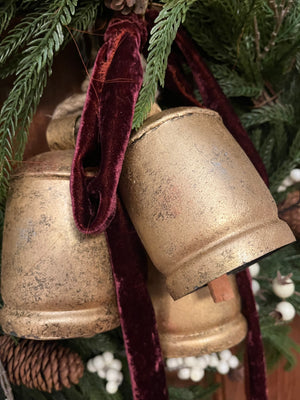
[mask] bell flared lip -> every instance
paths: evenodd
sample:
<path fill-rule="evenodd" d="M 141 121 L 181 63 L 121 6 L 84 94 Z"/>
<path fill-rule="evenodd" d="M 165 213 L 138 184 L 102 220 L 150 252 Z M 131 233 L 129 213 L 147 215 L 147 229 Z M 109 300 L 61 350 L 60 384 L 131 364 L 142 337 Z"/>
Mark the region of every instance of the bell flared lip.
<path fill-rule="evenodd" d="M 111 330 L 119 326 L 120 322 L 118 313 L 106 315 L 103 307 L 87 308 L 76 310 L 48 311 L 28 310 L 21 310 L 5 305 L 0 311 L 0 323 L 4 332 L 13 336 L 30 339 L 39 340 L 53 340 L 74 338 L 81 337 L 91 337 L 99 333 Z"/>
<path fill-rule="evenodd" d="M 201 329 L 199 326 L 199 332 L 190 333 L 176 333 L 160 332 L 160 341 L 162 350 L 164 357 L 169 358 L 185 357 L 193 355 L 194 356 L 200 356 L 217 352 L 230 348 L 240 343 L 246 337 L 247 331 L 247 323 L 244 317 L 240 312 L 236 316 L 227 322 L 220 325 L 218 324 L 208 329 Z"/>
<path fill-rule="evenodd" d="M 296 240 L 288 225 L 283 221 L 279 219 L 264 222 L 260 225 L 255 224 L 245 228 L 239 232 L 234 232 L 228 237 L 222 238 L 215 242 L 211 243 L 207 246 L 195 251 L 186 258 L 177 264 L 177 268 L 169 275 L 166 276 L 166 281 L 167 289 L 174 301 L 204 286 L 213 280 L 225 274 L 236 272 L 251 265 L 253 263 L 272 252 L 292 243 Z"/>

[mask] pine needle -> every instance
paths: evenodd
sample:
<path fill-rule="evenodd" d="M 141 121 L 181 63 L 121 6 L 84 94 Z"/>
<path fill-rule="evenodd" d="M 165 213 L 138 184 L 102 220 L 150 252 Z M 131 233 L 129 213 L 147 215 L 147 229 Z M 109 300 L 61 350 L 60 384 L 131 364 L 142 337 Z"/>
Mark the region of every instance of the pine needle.
<path fill-rule="evenodd" d="M 142 89 L 141 89 L 135 111 L 133 122 L 133 129 L 136 129 L 140 127 L 148 114 L 154 101 L 158 83 L 162 86 L 164 85 L 164 78 L 167 65 L 167 61 L 171 50 L 171 46 L 174 40 L 180 24 L 184 22 L 188 8 L 197 0 L 172 0 L 165 4 L 162 10 L 156 19 L 155 24 L 151 31 L 151 35 L 149 43 L 149 54 L 147 60 L 147 65 Z"/>
<path fill-rule="evenodd" d="M 27 135 L 30 122 L 40 100 L 47 81 L 47 77 L 51 74 L 51 70 L 54 54 L 59 51 L 65 39 L 62 24 L 71 22 L 71 17 L 75 12 L 75 7 L 78 0 L 55 0 L 46 13 L 45 11 L 39 17 L 32 32 L 26 35 L 26 47 L 22 54 L 23 56 L 16 70 L 16 78 L 8 97 L 4 103 L 0 112 L 0 207 L 3 212 L 7 188 L 10 175 L 15 161 L 21 160 L 23 156 L 25 146 L 27 139 Z M 23 31 L 19 29 L 15 28 L 11 34 L 7 37 L 4 48 L 1 52 L 2 60 L 7 58 L 11 54 L 8 48 L 10 43 L 16 42 L 18 45 L 15 49 L 23 43 L 22 39 Z M 32 19 L 37 14 L 33 13 L 27 17 L 25 22 L 20 23 L 21 26 L 27 26 Z M 16 39 L 15 35 L 18 35 L 19 39 Z"/>

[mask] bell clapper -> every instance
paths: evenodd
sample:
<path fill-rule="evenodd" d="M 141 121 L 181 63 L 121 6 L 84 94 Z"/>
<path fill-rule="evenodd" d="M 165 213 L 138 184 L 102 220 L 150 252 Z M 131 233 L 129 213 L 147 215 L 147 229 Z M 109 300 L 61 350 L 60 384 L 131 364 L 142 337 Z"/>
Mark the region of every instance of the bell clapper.
<path fill-rule="evenodd" d="M 208 288 L 209 286 L 210 293 L 215 303 L 226 301 L 230 300 L 234 298 L 234 294 L 233 289 L 230 282 L 227 274 L 225 274 L 220 277 L 219 277 L 208 283 Z"/>

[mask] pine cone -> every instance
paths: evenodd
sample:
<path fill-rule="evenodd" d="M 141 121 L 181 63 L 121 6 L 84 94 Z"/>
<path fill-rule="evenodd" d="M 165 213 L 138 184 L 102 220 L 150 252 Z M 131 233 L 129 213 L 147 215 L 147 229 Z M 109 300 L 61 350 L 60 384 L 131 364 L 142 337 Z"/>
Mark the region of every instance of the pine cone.
<path fill-rule="evenodd" d="M 7 373 L 8 378 L 11 383 L 17 385 L 24 385 L 29 388 L 33 388 L 50 393 L 53 390 L 60 390 L 64 387 L 68 388 L 73 384 L 77 384 L 82 376 L 84 371 L 84 366 L 82 361 L 78 354 L 73 352 L 68 348 L 61 346 L 58 342 L 46 341 L 38 341 L 23 339 L 16 343 L 9 335 L 0 337 L 0 358 Z"/>
<path fill-rule="evenodd" d="M 121 11 L 121 13 L 126 15 L 130 13 L 132 11 L 137 14 L 144 14 L 146 10 L 148 4 L 148 0 L 105 0 L 105 6 L 115 11 Z"/>
<path fill-rule="evenodd" d="M 280 204 L 278 208 L 279 212 L 279 218 L 287 222 L 294 234 L 299 240 L 300 236 L 300 191 L 293 191 L 288 194 L 286 200 L 281 204 Z"/>

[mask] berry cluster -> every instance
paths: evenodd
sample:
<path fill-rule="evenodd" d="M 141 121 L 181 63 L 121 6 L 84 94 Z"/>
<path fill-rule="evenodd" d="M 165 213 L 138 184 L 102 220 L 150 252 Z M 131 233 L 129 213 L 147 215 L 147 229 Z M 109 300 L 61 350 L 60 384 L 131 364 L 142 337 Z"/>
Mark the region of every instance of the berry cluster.
<path fill-rule="evenodd" d="M 218 353 L 214 353 L 196 357 L 172 358 L 168 358 L 166 361 L 166 366 L 169 371 L 173 371 L 176 370 L 178 378 L 182 380 L 186 380 L 190 379 L 194 382 L 199 382 L 204 377 L 205 373 L 205 369 L 210 368 L 215 368 L 219 373 L 224 375 L 228 373 L 232 369 L 236 369 L 239 365 L 239 361 L 237 357 L 232 354 L 230 350 L 225 350 Z"/>
<path fill-rule="evenodd" d="M 98 355 L 88 360 L 87 365 L 87 370 L 93 373 L 97 373 L 99 377 L 107 380 L 106 387 L 106 391 L 110 394 L 116 393 L 123 380 L 123 375 L 121 371 L 122 367 L 122 364 L 120 360 L 114 358 L 113 353 L 106 351 L 102 355 Z"/>
<path fill-rule="evenodd" d="M 283 321 L 291 321 L 295 317 L 296 311 L 294 307 L 290 302 L 286 301 L 286 299 L 292 296 L 295 292 L 295 287 L 294 283 L 291 278 L 292 274 L 284 276 L 278 271 L 277 273 L 277 277 L 272 280 L 272 290 L 274 294 L 283 300 L 276 305 L 275 312 L 271 314 L 277 319 Z M 260 265 L 257 263 L 249 267 L 250 275 L 251 273 L 252 278 L 256 278 L 259 274 L 260 270 Z M 260 284 L 256 279 L 252 279 L 252 289 L 255 296 L 259 294 L 260 290 Z"/>

